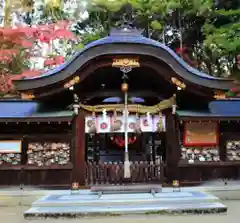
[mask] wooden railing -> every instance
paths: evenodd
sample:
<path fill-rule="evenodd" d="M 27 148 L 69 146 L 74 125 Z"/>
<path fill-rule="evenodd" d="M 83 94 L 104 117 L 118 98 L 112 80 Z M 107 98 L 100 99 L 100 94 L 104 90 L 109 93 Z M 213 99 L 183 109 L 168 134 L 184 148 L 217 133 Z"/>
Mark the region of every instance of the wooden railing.
<path fill-rule="evenodd" d="M 144 162 L 134 162 L 130 163 L 131 179 L 124 179 L 124 165 L 122 162 L 118 162 L 110 163 L 112 162 L 102 163 L 92 163 L 88 162 L 86 166 L 86 184 L 88 185 L 107 184 L 114 185 L 128 183 L 163 183 L 164 179 L 164 175 L 163 171 L 164 167 L 163 163 L 157 164 L 152 162 L 148 162 L 142 161 Z"/>

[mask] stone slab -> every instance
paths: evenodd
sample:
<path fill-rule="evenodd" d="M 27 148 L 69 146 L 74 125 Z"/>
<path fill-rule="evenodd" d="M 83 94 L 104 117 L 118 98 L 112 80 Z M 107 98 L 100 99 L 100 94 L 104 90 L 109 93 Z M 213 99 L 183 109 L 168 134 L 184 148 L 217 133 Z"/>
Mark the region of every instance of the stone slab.
<path fill-rule="evenodd" d="M 161 214 L 184 213 L 197 213 L 195 214 L 204 213 L 218 213 L 227 211 L 227 207 L 221 203 L 215 202 L 217 203 L 188 204 L 174 205 L 173 204 L 163 205 L 158 204 L 158 205 L 153 204 L 145 205 L 138 205 L 126 206 L 124 205 L 116 207 L 117 206 L 109 206 L 105 207 L 101 206 L 96 206 L 91 208 L 87 207 L 76 206 L 54 207 L 33 207 L 28 210 L 24 213 L 24 217 L 75 217 L 88 216 L 115 215 L 138 214 Z"/>
<path fill-rule="evenodd" d="M 118 193 L 150 193 L 153 191 L 157 193 L 161 192 L 162 190 L 162 186 L 158 184 L 131 184 L 127 185 L 106 185 L 92 186 L 90 190 L 92 191 L 90 192 L 101 192 L 105 194 Z"/>
<path fill-rule="evenodd" d="M 66 194 L 60 195 L 52 195 L 46 196 L 38 200 L 31 205 L 34 207 L 48 207 L 59 206 L 57 207 L 64 206 L 95 206 L 97 205 L 102 206 L 115 205 L 119 205 L 123 204 L 127 206 L 134 204 L 170 204 L 191 203 L 216 202 L 220 199 L 212 195 L 206 193 L 200 192 L 169 192 L 167 193 L 157 193 L 153 195 L 148 193 L 130 194 L 105 194 L 99 197 L 99 196 L 93 194 L 91 195 L 70 195 Z"/>

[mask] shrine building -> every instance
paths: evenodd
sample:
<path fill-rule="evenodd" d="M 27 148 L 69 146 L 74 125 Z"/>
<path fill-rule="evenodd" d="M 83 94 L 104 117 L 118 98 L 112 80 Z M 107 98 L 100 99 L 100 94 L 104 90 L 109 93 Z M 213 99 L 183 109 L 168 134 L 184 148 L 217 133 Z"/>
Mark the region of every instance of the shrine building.
<path fill-rule="evenodd" d="M 182 185 L 196 185 L 208 180 L 228 178 L 235 179 L 239 178 L 240 160 L 240 102 L 236 95 L 229 97 L 228 92 L 237 85 L 233 80 L 214 77 L 201 72 L 190 66 L 168 47 L 156 41 L 146 38 L 136 29 L 126 27 L 112 30 L 108 37 L 90 43 L 70 60 L 54 69 L 40 76 L 22 79 L 14 82 L 15 88 L 21 97 L 11 98 L 1 98 L 0 103 L 0 176 L 0 185 L 27 185 L 41 187 L 70 187 L 74 183 L 79 183 L 82 187 L 97 184 L 148 183 L 168 184 L 177 179 Z M 130 178 L 123 177 L 126 145 L 130 164 Z"/>

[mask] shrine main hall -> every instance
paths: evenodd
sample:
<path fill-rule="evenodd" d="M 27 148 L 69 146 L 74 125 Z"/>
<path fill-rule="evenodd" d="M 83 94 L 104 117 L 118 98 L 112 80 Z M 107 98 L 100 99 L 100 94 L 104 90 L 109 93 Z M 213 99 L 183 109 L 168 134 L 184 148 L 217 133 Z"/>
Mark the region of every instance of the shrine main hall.
<path fill-rule="evenodd" d="M 167 184 L 177 180 L 183 185 L 200 184 L 205 181 L 224 178 L 239 179 L 240 155 L 240 106 L 238 95 L 228 94 L 232 89 L 238 87 L 233 80 L 214 77 L 201 72 L 190 66 L 168 47 L 151 39 L 146 38 L 136 29 L 126 27 L 122 29 L 114 29 L 107 37 L 90 43 L 70 60 L 56 68 L 36 77 L 22 79 L 14 82 L 15 88 L 19 95 L 14 98 L 1 98 L 0 103 L 0 175 L 0 185 L 28 185 L 40 187 L 71 187 L 72 183 L 78 183 L 82 186 L 97 184 L 145 183 L 156 183 Z M 127 152 L 130 165 L 130 175 L 127 180 L 123 175 Z"/>

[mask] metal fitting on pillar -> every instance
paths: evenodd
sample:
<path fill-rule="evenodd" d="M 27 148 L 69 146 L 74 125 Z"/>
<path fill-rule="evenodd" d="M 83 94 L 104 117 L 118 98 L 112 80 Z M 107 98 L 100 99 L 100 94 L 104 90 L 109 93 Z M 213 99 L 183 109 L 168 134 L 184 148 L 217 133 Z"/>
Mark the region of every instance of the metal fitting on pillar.
<path fill-rule="evenodd" d="M 75 104 L 73 105 L 74 111 L 74 113 L 77 115 L 79 112 L 79 108 L 80 108 L 79 104 Z"/>
<path fill-rule="evenodd" d="M 75 92 L 73 96 L 74 100 L 73 106 L 74 112 L 74 114 L 78 115 L 80 107 L 79 102 L 79 98 L 77 94 Z"/>
<path fill-rule="evenodd" d="M 176 104 L 174 105 L 172 105 L 172 114 L 176 114 L 176 110 L 177 106 Z"/>

